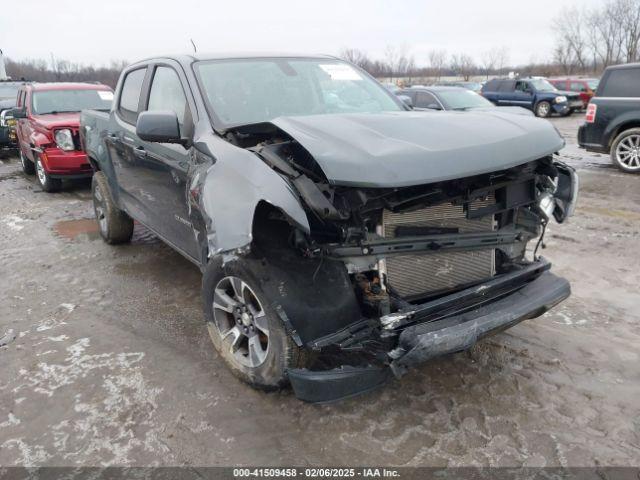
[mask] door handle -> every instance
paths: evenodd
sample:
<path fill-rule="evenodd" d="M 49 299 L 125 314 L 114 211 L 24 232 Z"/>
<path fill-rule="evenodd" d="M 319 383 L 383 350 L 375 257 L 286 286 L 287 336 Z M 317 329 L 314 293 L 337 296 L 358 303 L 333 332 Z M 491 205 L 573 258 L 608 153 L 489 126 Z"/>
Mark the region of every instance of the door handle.
<path fill-rule="evenodd" d="M 146 157 L 147 154 L 145 149 L 143 148 L 145 147 L 138 146 L 133 149 L 134 155 L 137 157 L 142 158 Z"/>

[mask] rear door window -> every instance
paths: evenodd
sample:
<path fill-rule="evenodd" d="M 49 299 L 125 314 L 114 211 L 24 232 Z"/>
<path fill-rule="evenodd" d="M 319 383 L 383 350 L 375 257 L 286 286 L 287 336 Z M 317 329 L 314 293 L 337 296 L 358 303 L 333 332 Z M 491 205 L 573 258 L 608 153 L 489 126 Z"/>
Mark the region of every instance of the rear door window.
<path fill-rule="evenodd" d="M 598 91 L 599 96 L 608 97 L 640 97 L 640 68 L 625 68 L 619 69 L 611 70 L 605 82 L 602 86 L 602 92 Z"/>
<path fill-rule="evenodd" d="M 501 81 L 498 90 L 500 92 L 510 92 L 514 91 L 515 87 L 515 81 L 511 80 L 503 80 L 505 81 Z"/>
<path fill-rule="evenodd" d="M 118 110 L 122 118 L 129 123 L 135 123 L 137 119 L 139 108 L 139 103 L 143 84 L 147 69 L 145 68 L 134 70 L 128 73 L 124 80 L 119 100 Z"/>
<path fill-rule="evenodd" d="M 416 95 L 415 106 L 419 108 L 430 108 L 428 107 L 434 108 L 434 106 L 440 107 L 439 103 L 435 97 L 431 93 L 425 92 L 417 92 Z"/>

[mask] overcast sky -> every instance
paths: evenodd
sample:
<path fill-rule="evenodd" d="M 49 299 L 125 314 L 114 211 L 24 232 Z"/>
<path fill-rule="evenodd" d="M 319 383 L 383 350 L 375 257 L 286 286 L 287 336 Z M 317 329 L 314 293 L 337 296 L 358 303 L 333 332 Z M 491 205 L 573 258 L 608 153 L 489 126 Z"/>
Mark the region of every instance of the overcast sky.
<path fill-rule="evenodd" d="M 99 65 L 118 59 L 133 61 L 158 54 L 192 52 L 191 37 L 200 51 L 265 51 L 336 54 L 344 47 L 357 48 L 382 59 L 386 45 L 406 45 L 419 65 L 425 65 L 427 52 L 432 48 L 445 49 L 450 53 L 466 52 L 479 59 L 483 52 L 493 47 L 508 46 L 512 65 L 542 60 L 551 56 L 554 42 L 551 19 L 559 15 L 563 6 L 579 5 L 583 8 L 601 4 L 604 0 L 537 0 L 529 1 L 485 0 L 312 0 L 229 0 L 223 1 L 172 0 L 4 0 L 0 23 L 0 47 L 7 56 L 16 59 L 40 58 L 49 60 L 52 53 L 56 58 Z"/>

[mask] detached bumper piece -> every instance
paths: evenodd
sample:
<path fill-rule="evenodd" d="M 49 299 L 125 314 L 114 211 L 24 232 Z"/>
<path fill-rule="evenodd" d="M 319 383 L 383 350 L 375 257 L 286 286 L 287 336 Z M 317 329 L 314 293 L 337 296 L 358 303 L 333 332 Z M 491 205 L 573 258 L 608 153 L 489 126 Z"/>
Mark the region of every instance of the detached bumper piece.
<path fill-rule="evenodd" d="M 312 371 L 305 369 L 290 370 L 288 373 L 290 382 L 297 398 L 310 403 L 330 403 L 356 396 L 373 390 L 385 384 L 392 376 L 390 369 L 386 367 L 360 367 L 344 366 L 337 369 L 322 371 Z"/>
<path fill-rule="evenodd" d="M 481 338 L 501 332 L 525 320 L 538 317 L 571 295 L 569 282 L 547 271 L 521 289 L 501 299 L 471 311 L 434 322 L 424 323 L 404 329 L 399 338 L 399 349 L 394 351 L 395 357 L 390 366 L 396 376 L 401 376 L 411 367 L 422 363 L 434 357 L 466 350 L 476 343 Z"/>
<path fill-rule="evenodd" d="M 302 400 L 314 403 L 329 403 L 370 391 L 383 385 L 395 375 L 398 379 L 410 369 L 435 357 L 469 349 L 479 340 L 507 329 L 522 321 L 538 317 L 571 295 L 568 281 L 548 271 L 549 263 L 544 263 L 520 272 L 521 278 L 530 275 L 536 268 L 544 271 L 519 289 L 497 291 L 493 301 L 478 301 L 476 307 L 466 308 L 463 313 L 447 315 L 438 319 L 407 326 L 400 330 L 397 347 L 388 352 L 388 361 L 385 365 L 360 367 L 346 366 L 324 371 L 315 371 L 299 369 L 289 371 L 289 378 L 296 396 Z M 431 313 L 436 303 L 440 307 L 447 303 L 446 297 L 416 307 L 413 319 L 427 312 Z M 490 284 L 478 286 L 474 290 L 489 292 L 496 286 Z M 504 278 L 501 283 L 508 283 L 513 278 Z M 466 292 L 461 292 L 451 297 L 456 297 Z"/>

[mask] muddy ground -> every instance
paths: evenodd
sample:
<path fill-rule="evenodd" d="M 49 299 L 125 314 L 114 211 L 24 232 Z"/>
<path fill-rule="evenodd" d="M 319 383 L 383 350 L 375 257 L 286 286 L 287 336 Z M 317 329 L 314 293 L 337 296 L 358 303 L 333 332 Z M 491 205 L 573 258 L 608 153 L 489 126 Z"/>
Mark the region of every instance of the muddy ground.
<path fill-rule="evenodd" d="M 33 179 L 24 177 L 15 158 L 0 163 L 0 334 L 13 331 L 16 339 L 0 349 L 0 465 L 424 465 L 558 466 L 639 465 L 640 453 L 640 177 L 622 174 L 610 166 L 607 156 L 586 154 L 575 147 L 575 134 L 582 114 L 568 119 L 552 119 L 570 143 L 561 155 L 578 168 L 583 188 L 576 217 L 566 226 L 551 225 L 544 255 L 555 263 L 555 271 L 571 280 L 574 295 L 556 310 L 481 343 L 474 350 L 433 361 L 380 391 L 331 406 L 313 406 L 297 401 L 290 391 L 268 394 L 255 391 L 234 379 L 211 348 L 200 307 L 200 271 L 148 233 L 137 227 L 132 245 L 112 247 L 100 241 L 92 215 L 88 183 L 74 183 L 55 195 L 42 192 Z"/>

